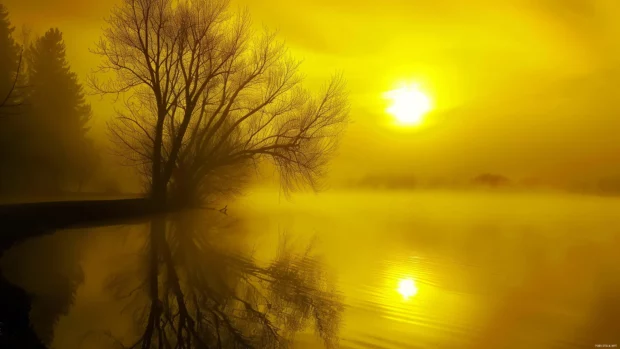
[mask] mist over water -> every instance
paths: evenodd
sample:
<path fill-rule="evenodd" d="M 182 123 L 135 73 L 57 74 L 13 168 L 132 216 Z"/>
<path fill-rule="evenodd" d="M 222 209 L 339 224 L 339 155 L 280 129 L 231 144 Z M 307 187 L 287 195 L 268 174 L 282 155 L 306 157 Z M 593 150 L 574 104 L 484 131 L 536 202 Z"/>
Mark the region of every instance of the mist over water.
<path fill-rule="evenodd" d="M 616 296 L 620 289 L 620 270 L 617 252 L 620 245 L 619 217 L 620 199 L 552 194 L 449 192 L 335 192 L 297 195 L 290 201 L 280 200 L 277 192 L 257 191 L 238 200 L 230 207 L 229 216 L 215 216 L 218 228 L 206 236 L 223 255 L 251 258 L 259 265 L 267 265 L 278 256 L 283 240 L 291 254 L 302 255 L 311 251 L 312 259 L 321 263 L 322 285 L 334 290 L 344 304 L 339 334 L 341 348 L 407 348 L 492 347 L 515 348 L 585 347 L 597 343 L 613 343 L 617 340 L 616 315 L 620 309 Z M 142 247 L 139 226 L 96 228 L 85 237 L 81 231 L 58 231 L 53 237 L 61 250 L 69 250 L 76 238 L 82 240 L 80 256 L 72 261 L 83 269 L 84 278 L 77 288 L 75 301 L 55 325 L 53 348 L 110 348 L 109 337 L 131 338 L 133 325 L 131 305 L 114 297 L 109 288 L 111 278 L 120 273 L 131 275 Z M 294 348 L 314 348 L 322 344 L 310 327 L 305 327 L 292 342 Z M 235 273 L 229 266 L 239 260 L 213 257 L 209 260 L 216 268 Z M 31 275 L 21 277 L 26 290 L 45 296 L 53 285 L 38 289 L 27 281 L 37 270 L 31 270 Z M 414 294 L 405 295 L 399 287 L 403 280 L 411 280 L 415 286 Z M 37 241 L 29 241 L 15 249 L 36 248 Z M 47 265 L 40 265 L 40 273 L 46 273 Z"/>
<path fill-rule="evenodd" d="M 301 198 L 293 203 L 270 206 L 260 213 L 279 216 L 273 219 L 293 230 L 318 231 L 324 243 L 326 257 L 337 271 L 341 290 L 346 296 L 347 307 L 342 334 L 343 344 L 352 347 L 402 348 L 409 347 L 495 347 L 518 348 L 582 347 L 597 343 L 615 343 L 617 331 L 613 314 L 619 310 L 616 295 L 620 280 L 617 251 L 620 240 L 617 212 L 620 203 L 617 199 L 549 194 L 521 194 L 428 192 L 424 193 L 401 192 L 393 193 L 376 192 L 372 193 L 337 193 Z M 415 280 L 418 294 L 406 300 L 398 291 L 399 281 L 409 278 Z"/>

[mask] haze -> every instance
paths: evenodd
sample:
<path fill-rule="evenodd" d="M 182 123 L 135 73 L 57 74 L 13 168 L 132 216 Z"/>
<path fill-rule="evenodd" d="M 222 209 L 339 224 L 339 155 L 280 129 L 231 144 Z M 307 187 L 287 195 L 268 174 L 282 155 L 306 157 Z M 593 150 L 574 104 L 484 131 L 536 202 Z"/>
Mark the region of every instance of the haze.
<path fill-rule="evenodd" d="M 620 0 L 304 0 L 228 0 L 0 0 L 0 233 L 0 347 L 49 349 L 110 348 L 359 348 L 378 349 L 443 348 L 507 348 L 522 349 L 618 347 L 620 300 Z"/>
<path fill-rule="evenodd" d="M 413 175 L 423 178 L 443 177 L 468 179 L 482 172 L 500 173 L 517 180 L 529 177 L 541 177 L 554 182 L 588 180 L 620 171 L 620 142 L 616 136 L 620 128 L 619 110 L 620 92 L 613 82 L 620 75 L 618 41 L 620 4 L 613 0 L 471 1 L 385 1 L 378 7 L 374 1 L 241 1 L 236 5 L 248 7 L 256 24 L 278 30 L 296 56 L 304 59 L 304 72 L 311 81 L 319 81 L 333 70 L 342 70 L 347 76 L 351 93 L 353 123 L 342 141 L 339 155 L 332 164 L 331 181 L 336 183 L 369 175 Z M 64 31 L 69 62 L 82 79 L 95 67 L 96 59 L 86 49 L 92 46 L 113 3 L 108 0 L 91 2 L 55 1 L 7 1 L 15 25 L 25 25 L 38 34 L 53 25 Z M 403 82 L 419 82 L 435 102 L 435 110 L 428 118 L 433 126 L 407 131 L 390 129 L 382 94 Z M 108 104 L 91 99 L 96 113 L 94 132 L 112 112 Z"/>

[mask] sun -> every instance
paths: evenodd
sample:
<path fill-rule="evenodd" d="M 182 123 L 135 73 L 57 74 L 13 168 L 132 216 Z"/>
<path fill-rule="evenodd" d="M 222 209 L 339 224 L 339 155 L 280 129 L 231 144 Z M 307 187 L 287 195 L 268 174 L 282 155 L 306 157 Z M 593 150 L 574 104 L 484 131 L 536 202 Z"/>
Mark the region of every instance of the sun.
<path fill-rule="evenodd" d="M 391 101 L 391 105 L 387 108 L 387 112 L 394 116 L 399 123 L 412 126 L 419 125 L 423 120 L 424 115 L 430 111 L 432 107 L 430 98 L 419 89 L 417 85 L 413 85 L 411 86 L 407 86 L 385 93 L 385 97 Z"/>
<path fill-rule="evenodd" d="M 411 278 L 407 278 L 399 281 L 397 292 L 401 294 L 404 299 L 405 300 L 407 300 L 411 297 L 416 295 L 418 291 L 417 286 L 416 288 L 415 281 Z"/>

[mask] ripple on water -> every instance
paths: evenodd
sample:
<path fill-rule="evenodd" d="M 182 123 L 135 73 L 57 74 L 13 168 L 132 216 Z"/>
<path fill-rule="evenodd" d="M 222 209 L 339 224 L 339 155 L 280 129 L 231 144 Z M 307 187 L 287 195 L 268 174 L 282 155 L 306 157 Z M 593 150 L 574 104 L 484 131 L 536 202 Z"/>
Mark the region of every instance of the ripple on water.
<path fill-rule="evenodd" d="M 349 328 L 367 328 L 382 329 L 382 333 L 369 334 L 368 330 L 352 331 L 345 337 L 347 346 L 366 348 L 398 348 L 435 347 L 450 343 L 468 343 L 472 332 L 470 317 L 475 312 L 469 308 L 477 302 L 472 301 L 473 294 L 457 287 L 444 287 L 450 283 L 447 276 L 454 274 L 454 270 L 444 270 L 449 266 L 454 267 L 454 263 L 450 264 L 448 260 L 406 256 L 378 262 L 376 267 L 369 270 L 364 281 L 355 285 L 345 285 L 344 287 L 356 290 L 347 294 L 347 318 L 356 323 L 348 324 Z M 404 280 L 413 280 L 417 291 L 414 295 L 407 297 L 399 293 L 399 284 Z M 357 324 L 360 321 L 370 321 L 373 325 L 369 327 Z M 472 266 L 462 265 L 458 268 L 465 269 Z"/>

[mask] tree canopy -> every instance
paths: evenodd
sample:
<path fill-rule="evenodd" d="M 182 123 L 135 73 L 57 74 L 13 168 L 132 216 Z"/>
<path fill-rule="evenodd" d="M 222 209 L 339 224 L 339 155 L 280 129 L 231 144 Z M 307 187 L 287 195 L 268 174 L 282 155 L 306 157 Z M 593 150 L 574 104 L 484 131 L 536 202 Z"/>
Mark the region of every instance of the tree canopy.
<path fill-rule="evenodd" d="M 194 206 L 204 201 L 213 187 L 208 184 L 231 170 L 255 165 L 266 158 L 278 168 L 285 189 L 301 183 L 315 185 L 322 174 L 329 154 L 334 150 L 338 133 L 346 122 L 348 107 L 342 76 L 335 76 L 319 94 L 313 95 L 302 86 L 302 77 L 299 71 L 300 62 L 290 57 L 284 45 L 270 32 L 259 33 L 252 30 L 248 13 L 233 14 L 228 8 L 228 0 L 173 1 L 169 0 L 123 0 L 108 19 L 108 26 L 95 51 L 105 59 L 100 71 L 114 73 L 114 79 L 101 82 L 96 75 L 91 82 L 102 93 L 123 93 L 125 102 L 111 131 L 127 159 L 139 165 L 152 195 L 164 203 L 170 195 L 176 204 Z"/>

